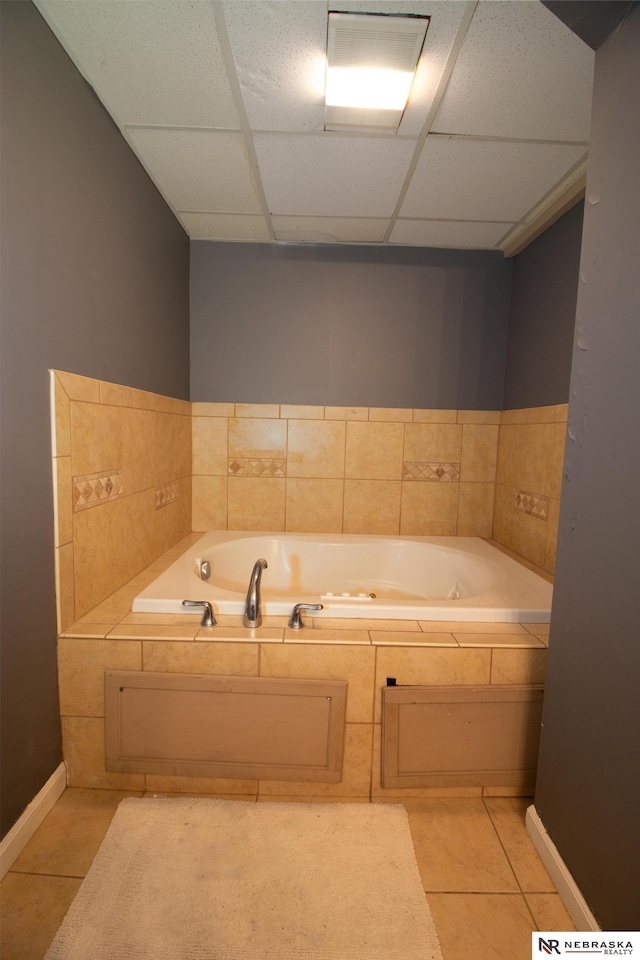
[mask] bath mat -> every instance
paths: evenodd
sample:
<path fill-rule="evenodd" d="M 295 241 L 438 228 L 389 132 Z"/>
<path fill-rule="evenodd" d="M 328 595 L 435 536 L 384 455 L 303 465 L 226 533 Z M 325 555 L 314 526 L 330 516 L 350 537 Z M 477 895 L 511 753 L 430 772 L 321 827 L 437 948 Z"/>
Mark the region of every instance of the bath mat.
<path fill-rule="evenodd" d="M 268 803 L 182 798 L 123 799 L 95 859 L 44 960 L 442 960 L 437 937 L 421 883 L 404 808 L 399 805 Z"/>

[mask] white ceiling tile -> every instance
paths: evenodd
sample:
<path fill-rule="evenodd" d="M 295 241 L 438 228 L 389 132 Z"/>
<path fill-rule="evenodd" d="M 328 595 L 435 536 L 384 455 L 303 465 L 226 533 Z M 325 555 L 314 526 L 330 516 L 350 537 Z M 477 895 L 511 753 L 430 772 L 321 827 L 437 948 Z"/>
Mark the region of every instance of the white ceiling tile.
<path fill-rule="evenodd" d="M 265 219 L 260 216 L 205 213 L 179 213 L 179 217 L 190 237 L 196 239 L 224 240 L 237 241 L 268 241 L 272 238 Z"/>
<path fill-rule="evenodd" d="M 501 2 L 497 0 L 482 0 L 476 10 L 432 128 L 434 132 L 470 134 L 519 138 L 587 141 L 589 133 L 594 52 L 539 1 Z"/>
<path fill-rule="evenodd" d="M 394 210 L 398 194 L 404 181 L 415 146 L 413 141 L 381 138 L 353 137 L 330 134 L 292 135 L 256 134 L 254 140 L 269 208 L 272 214 L 299 216 L 389 217 Z"/>
<path fill-rule="evenodd" d="M 397 220 L 390 237 L 390 243 L 395 244 L 450 248 L 485 249 L 493 249 L 513 224 L 506 223 L 413 220 Z"/>
<path fill-rule="evenodd" d="M 251 127 L 258 130 L 322 130 L 324 123 L 324 96 L 327 14 L 327 3 L 316 0 L 279 0 L 275 2 L 260 2 L 228 0 L 224 4 L 224 12 L 245 106 Z"/>
<path fill-rule="evenodd" d="M 239 120 L 217 35 L 212 5 L 194 0 L 145 0 L 141 2 L 128 2 L 121 0 L 39 0 L 39 8 L 64 39 L 64 44 L 113 116 L 122 125 L 130 123 L 239 128 Z"/>
<path fill-rule="evenodd" d="M 501 221 L 516 222 L 571 169 L 586 154 L 583 147 L 561 145 L 470 140 L 430 136 L 426 142 L 412 178 L 400 211 L 400 217 L 411 218 Z"/>
<path fill-rule="evenodd" d="M 241 134 L 210 131 L 128 128 L 127 133 L 137 154 L 160 190 L 176 210 L 229 213 L 262 213 L 246 154 Z"/>
<path fill-rule="evenodd" d="M 271 221 L 277 240 L 292 241 L 375 243 L 382 242 L 389 223 L 388 219 L 364 219 L 332 217 L 298 217 L 274 216 Z"/>

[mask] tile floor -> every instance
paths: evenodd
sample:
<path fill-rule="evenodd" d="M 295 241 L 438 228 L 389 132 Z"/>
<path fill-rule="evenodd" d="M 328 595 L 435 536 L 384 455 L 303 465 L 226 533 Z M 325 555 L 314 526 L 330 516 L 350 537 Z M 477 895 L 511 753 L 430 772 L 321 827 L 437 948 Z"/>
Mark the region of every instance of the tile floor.
<path fill-rule="evenodd" d="M 531 801 L 518 798 L 429 799 L 405 800 L 422 880 L 441 941 L 443 960 L 531 960 L 530 932 L 537 929 L 562 931 L 575 929 L 526 833 L 523 814 Z M 142 795 L 118 791 L 68 788 L 1 883 L 2 925 L 0 929 L 0 954 L 4 960 L 41 960 L 93 859 L 121 798 Z"/>

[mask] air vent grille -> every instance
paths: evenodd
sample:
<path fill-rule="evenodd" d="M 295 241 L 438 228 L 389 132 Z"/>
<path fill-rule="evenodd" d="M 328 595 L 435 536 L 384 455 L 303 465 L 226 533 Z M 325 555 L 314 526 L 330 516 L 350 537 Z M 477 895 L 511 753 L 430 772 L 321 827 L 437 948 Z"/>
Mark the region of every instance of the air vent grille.
<path fill-rule="evenodd" d="M 351 14 L 329 13 L 328 57 L 330 64 L 335 67 L 366 67 L 414 72 L 423 44 L 429 18 L 408 18 Z"/>

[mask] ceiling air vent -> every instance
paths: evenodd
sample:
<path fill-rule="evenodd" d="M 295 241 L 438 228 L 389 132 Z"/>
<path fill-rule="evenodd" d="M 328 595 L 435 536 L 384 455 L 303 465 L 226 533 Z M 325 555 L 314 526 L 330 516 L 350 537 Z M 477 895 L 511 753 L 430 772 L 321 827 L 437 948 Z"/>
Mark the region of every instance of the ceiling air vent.
<path fill-rule="evenodd" d="M 429 23 L 429 17 L 388 15 L 354 14 L 329 12 L 326 91 L 325 100 L 325 129 L 360 126 L 397 129 L 408 98 Z"/>

